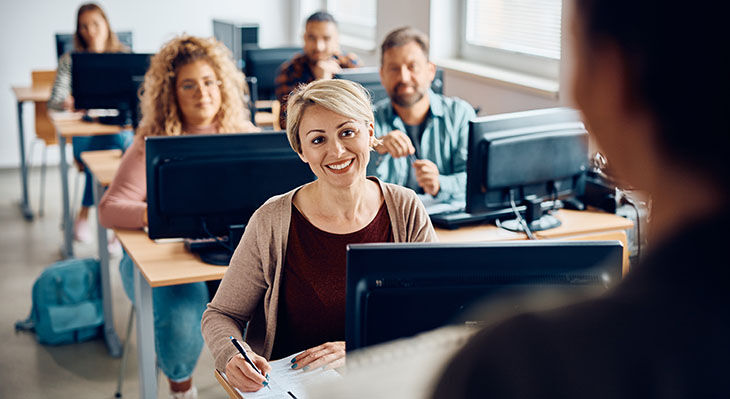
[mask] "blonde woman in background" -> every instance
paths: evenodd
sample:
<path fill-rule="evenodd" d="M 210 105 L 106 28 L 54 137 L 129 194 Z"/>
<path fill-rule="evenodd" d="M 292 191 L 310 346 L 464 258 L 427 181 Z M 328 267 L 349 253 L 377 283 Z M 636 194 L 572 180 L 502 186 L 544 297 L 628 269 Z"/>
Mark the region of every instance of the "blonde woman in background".
<path fill-rule="evenodd" d="M 287 133 L 292 147 L 317 176 L 317 180 L 269 200 L 252 215 L 218 291 L 202 317 L 203 334 L 215 360 L 216 368 L 226 373 L 230 383 L 244 391 L 256 391 L 268 383 L 246 362 L 229 341 L 231 335 L 241 340 L 243 327 L 248 325 L 245 344 L 258 368 L 266 374 L 270 368 L 267 361 L 303 351 L 292 362 L 292 368 L 306 370 L 324 366 L 337 367 L 344 364 L 346 246 L 350 243 L 435 241 L 436 237 L 425 209 L 413 191 L 366 176 L 366 169 L 374 143 L 373 116 L 369 95 L 359 84 L 345 80 L 319 80 L 299 88 L 288 99 Z"/>
<path fill-rule="evenodd" d="M 144 138 L 148 136 L 173 136 L 195 134 L 249 132 L 258 130 L 249 120 L 244 104 L 247 91 L 244 76 L 234 65 L 229 51 L 217 40 L 181 35 L 167 43 L 152 59 L 144 80 L 141 102 L 142 118 L 134 141 L 123 157 L 115 178 L 100 202 L 99 211 L 101 223 L 108 228 L 142 229 L 147 223 L 145 149 Z M 153 288 L 153 300 L 156 347 L 159 366 L 169 380 L 172 398 L 197 398 L 197 390 L 192 384 L 192 373 L 203 345 L 200 329 L 201 316 L 211 296 L 205 282 Z M 134 264 L 125 252 L 120 265 L 123 284 L 128 296 L 134 301 L 133 278 Z"/>

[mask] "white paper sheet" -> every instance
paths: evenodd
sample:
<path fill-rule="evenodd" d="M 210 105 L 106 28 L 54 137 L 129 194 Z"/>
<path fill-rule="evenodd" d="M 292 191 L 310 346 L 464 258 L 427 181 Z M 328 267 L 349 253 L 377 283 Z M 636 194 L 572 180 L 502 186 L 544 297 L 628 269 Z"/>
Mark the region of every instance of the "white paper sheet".
<path fill-rule="evenodd" d="M 291 392 L 298 399 L 302 399 L 306 398 L 305 386 L 314 383 L 320 384 L 326 383 L 328 379 L 338 380 L 342 377 L 333 369 L 323 369 L 321 368 L 309 371 L 295 370 L 291 368 L 291 359 L 298 354 L 294 354 L 281 359 L 269 362 L 272 368 L 269 374 L 269 385 L 271 389 L 265 387 L 256 392 L 242 392 L 237 389 L 236 390 L 244 399 L 267 399 L 282 398 L 293 399 L 287 392 Z M 225 373 L 221 374 L 225 377 Z"/>

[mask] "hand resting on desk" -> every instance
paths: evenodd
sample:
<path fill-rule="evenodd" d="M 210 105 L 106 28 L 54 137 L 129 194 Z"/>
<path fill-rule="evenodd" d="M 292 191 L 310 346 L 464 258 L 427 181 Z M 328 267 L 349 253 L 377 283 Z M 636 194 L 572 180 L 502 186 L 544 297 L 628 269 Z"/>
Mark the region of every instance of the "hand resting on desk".
<path fill-rule="evenodd" d="M 231 358 L 226 365 L 225 373 L 230 383 L 236 388 L 244 392 L 255 392 L 262 388 L 265 378 L 246 362 L 241 354 L 238 354 Z M 258 355 L 252 351 L 248 350 L 249 357 L 264 375 L 267 375 L 271 369 L 271 367 L 265 358 Z"/>

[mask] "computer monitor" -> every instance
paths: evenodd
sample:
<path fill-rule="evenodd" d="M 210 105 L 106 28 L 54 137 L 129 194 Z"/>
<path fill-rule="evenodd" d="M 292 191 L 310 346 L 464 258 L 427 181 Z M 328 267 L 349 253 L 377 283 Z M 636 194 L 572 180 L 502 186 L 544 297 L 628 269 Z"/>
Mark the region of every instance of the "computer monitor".
<path fill-rule="evenodd" d="M 477 118 L 469 122 L 466 197 L 465 211 L 440 215 L 431 215 L 432 222 L 439 227 L 455 228 L 463 224 L 492 221 L 519 215 L 519 218 L 499 224 L 513 230 L 524 230 L 525 224 L 532 232 L 558 226 L 560 221 L 552 217 L 546 212 L 564 204 L 561 200 L 571 199 L 570 205 L 579 209 L 583 206 L 576 199 L 583 193 L 588 162 L 588 135 L 577 110 L 561 107 L 495 115 Z"/>
<path fill-rule="evenodd" d="M 345 69 L 334 75 L 334 78 L 350 80 L 359 83 L 369 91 L 371 95 L 372 103 L 374 104 L 383 99 L 389 96 L 380 81 L 379 67 L 360 67 Z M 431 85 L 431 89 L 438 94 L 443 94 L 443 89 L 444 85 L 443 78 L 443 70 L 437 68 L 435 77 Z"/>
<path fill-rule="evenodd" d="M 519 312 L 520 303 L 516 300 L 520 295 L 536 293 L 543 289 L 553 289 L 562 294 L 574 294 L 599 293 L 611 287 L 620 280 L 622 267 L 622 245 L 616 241 L 523 241 L 515 242 L 460 244 L 428 243 L 351 244 L 347 250 L 346 307 L 346 349 L 350 351 L 396 339 L 410 336 L 442 326 L 456 324 L 479 324 L 496 316 L 473 311 L 474 307 L 483 308 L 486 302 L 505 301 Z"/>
<path fill-rule="evenodd" d="M 280 131 L 268 133 L 253 133 L 146 137 L 146 153 L 148 232 L 151 239 L 170 238 L 210 239 L 210 245 L 201 245 L 201 259 L 209 263 L 227 265 L 231 254 L 237 245 L 244 226 L 254 212 L 270 197 L 287 192 L 314 179 L 312 171 L 291 148 L 285 132 Z M 224 239 L 217 238 L 228 236 L 228 242 Z"/>
<path fill-rule="evenodd" d="M 302 47 L 277 47 L 275 48 L 251 48 L 246 50 L 244 55 L 245 65 L 244 71 L 247 76 L 256 76 L 258 84 L 258 100 L 272 100 L 276 99 L 274 82 L 281 64 L 292 58 L 295 54 L 302 51 Z"/>
<path fill-rule="evenodd" d="M 55 33 L 55 39 L 57 54 L 57 58 L 60 58 L 63 54 L 72 52 L 74 51 L 73 44 L 73 34 L 69 33 Z M 131 52 L 133 49 L 133 36 L 131 31 L 120 31 L 116 33 L 118 38 L 121 43 L 128 47 Z"/>
<path fill-rule="evenodd" d="M 143 82 L 152 54 L 132 53 L 72 53 L 72 91 L 74 98 L 74 106 L 78 109 L 115 109 L 119 110 L 119 116 L 102 122 L 113 124 L 137 126 L 140 117 L 138 91 Z"/>
<path fill-rule="evenodd" d="M 214 37 L 232 51 L 234 61 L 239 69 L 243 70 L 245 67 L 244 63 L 245 59 L 245 51 L 249 48 L 258 48 L 258 42 L 259 24 L 252 22 L 239 22 L 217 19 L 212 19 L 213 27 Z"/>

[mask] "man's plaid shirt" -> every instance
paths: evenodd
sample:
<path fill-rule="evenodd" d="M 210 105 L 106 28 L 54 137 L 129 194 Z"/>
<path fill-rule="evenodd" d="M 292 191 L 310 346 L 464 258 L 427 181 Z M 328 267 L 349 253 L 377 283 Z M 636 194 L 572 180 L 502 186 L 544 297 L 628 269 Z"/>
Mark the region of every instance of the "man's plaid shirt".
<path fill-rule="evenodd" d="M 275 94 L 281 105 L 279 117 L 281 129 L 285 129 L 286 125 L 286 102 L 290 93 L 301 84 L 306 84 L 315 80 L 314 76 L 307 57 L 304 53 L 299 53 L 279 67 L 279 72 L 275 80 Z M 341 68 L 352 68 L 360 66 L 356 55 L 350 53 L 345 55 L 341 54 L 337 54 L 333 56 Z"/>

